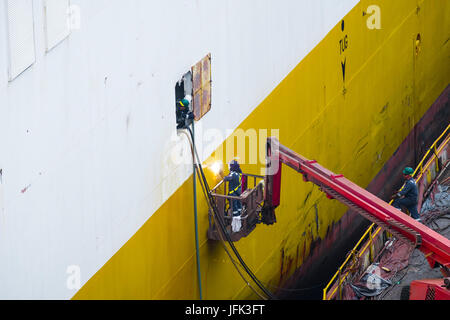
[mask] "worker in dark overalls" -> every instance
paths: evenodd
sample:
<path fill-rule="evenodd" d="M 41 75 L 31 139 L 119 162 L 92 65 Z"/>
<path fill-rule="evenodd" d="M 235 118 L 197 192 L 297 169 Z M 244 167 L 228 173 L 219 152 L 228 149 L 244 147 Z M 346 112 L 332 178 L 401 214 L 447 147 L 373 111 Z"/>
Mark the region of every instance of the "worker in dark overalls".
<path fill-rule="evenodd" d="M 228 190 L 228 195 L 238 197 L 242 194 L 241 193 L 242 171 L 239 164 L 236 160 L 232 160 L 229 165 L 230 174 L 224 177 L 224 181 L 229 181 Z M 238 232 L 241 227 L 241 223 L 240 218 L 242 211 L 242 204 L 240 200 L 230 199 L 230 205 L 232 209 L 233 213 L 232 228 L 234 232 Z"/>
<path fill-rule="evenodd" d="M 420 216 L 417 209 L 418 199 L 418 188 L 414 179 L 412 176 L 414 172 L 413 168 L 407 167 L 403 171 L 403 176 L 405 180 L 405 183 L 403 188 L 392 196 L 392 199 L 395 199 L 392 205 L 396 208 L 401 210 L 402 207 L 406 208 L 410 213 L 412 218 L 420 222 Z"/>
<path fill-rule="evenodd" d="M 190 102 L 190 96 L 186 96 L 186 97 L 176 102 L 176 113 L 177 129 L 183 129 L 188 127 L 192 122 L 194 118 L 194 115 L 192 111 L 191 112 L 189 108 Z"/>

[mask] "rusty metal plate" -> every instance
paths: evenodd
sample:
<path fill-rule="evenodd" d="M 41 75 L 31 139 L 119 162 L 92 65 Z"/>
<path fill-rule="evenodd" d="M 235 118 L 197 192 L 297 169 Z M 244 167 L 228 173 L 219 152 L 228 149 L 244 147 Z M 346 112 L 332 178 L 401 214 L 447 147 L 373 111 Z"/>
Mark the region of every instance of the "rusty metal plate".
<path fill-rule="evenodd" d="M 192 67 L 193 88 L 194 94 L 200 90 L 201 90 L 202 86 L 202 65 L 201 61 Z"/>
<path fill-rule="evenodd" d="M 201 108 L 202 98 L 202 91 L 201 89 L 194 93 L 193 100 L 193 107 L 194 119 L 197 121 L 202 118 L 202 112 Z"/>
<path fill-rule="evenodd" d="M 202 102 L 201 113 L 203 117 L 207 112 L 209 112 L 211 108 L 211 91 L 210 86 L 206 86 L 203 88 L 202 95 Z"/>
<path fill-rule="evenodd" d="M 211 108 L 211 55 L 209 54 L 200 61 L 192 67 L 193 83 L 193 107 L 194 119 L 197 121 L 201 119 Z"/>

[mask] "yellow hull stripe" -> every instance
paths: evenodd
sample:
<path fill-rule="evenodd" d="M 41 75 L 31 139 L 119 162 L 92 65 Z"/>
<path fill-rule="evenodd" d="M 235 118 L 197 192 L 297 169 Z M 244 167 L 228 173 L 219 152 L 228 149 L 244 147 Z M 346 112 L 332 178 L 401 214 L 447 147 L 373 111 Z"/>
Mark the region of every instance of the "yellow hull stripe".
<path fill-rule="evenodd" d="M 449 56 L 450 4 L 447 0 L 369 0 L 363 0 L 345 17 L 344 30 L 340 22 L 240 125 L 239 129 L 280 128 L 280 142 L 309 158 L 317 160 L 332 171 L 340 173 L 362 186 L 368 185 L 438 96 L 448 85 L 450 78 Z M 192 182 L 192 176 L 163 204 L 141 228 L 75 295 L 73 299 L 198 299 L 195 251 Z M 312 240 L 325 237 L 328 227 L 339 220 L 347 209 L 343 205 L 326 199 L 312 184 L 304 183 L 293 170 L 286 169 L 283 173 L 281 206 L 277 211 L 277 223 L 272 226 L 258 225 L 250 236 L 239 241 L 236 246 L 257 277 L 271 289 L 282 284 L 307 258 Z M 207 299 L 242 299 L 257 298 L 241 279 L 219 243 L 206 240 L 208 224 L 207 208 L 199 189 L 199 224 L 203 296 Z M 381 29 L 369 29 L 367 20 L 374 18 L 367 13 L 371 4 L 380 7 Z M 259 165 L 242 165 L 243 172 L 259 173 Z M 214 184 L 215 178 L 209 174 L 210 185 Z M 214 161 L 213 156 L 205 162 Z"/>

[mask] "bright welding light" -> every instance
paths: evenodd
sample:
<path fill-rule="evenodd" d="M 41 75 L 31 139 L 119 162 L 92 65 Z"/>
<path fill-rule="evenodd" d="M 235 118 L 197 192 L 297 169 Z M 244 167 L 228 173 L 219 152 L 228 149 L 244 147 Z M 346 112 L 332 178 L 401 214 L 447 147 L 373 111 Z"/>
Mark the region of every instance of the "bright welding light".
<path fill-rule="evenodd" d="M 222 168 L 222 163 L 218 161 L 216 162 L 215 162 L 211 165 L 209 167 L 210 169 L 216 176 L 221 172 Z"/>

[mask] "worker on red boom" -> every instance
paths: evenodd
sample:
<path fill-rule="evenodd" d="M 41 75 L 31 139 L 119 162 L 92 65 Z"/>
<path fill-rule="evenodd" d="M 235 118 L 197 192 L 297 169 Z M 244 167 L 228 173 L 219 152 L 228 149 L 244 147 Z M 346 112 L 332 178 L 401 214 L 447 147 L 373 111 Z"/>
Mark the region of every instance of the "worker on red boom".
<path fill-rule="evenodd" d="M 403 171 L 403 175 L 405 182 L 403 189 L 394 194 L 391 199 L 395 199 L 392 205 L 396 208 L 400 210 L 403 206 L 408 210 L 413 218 L 420 221 L 420 216 L 417 210 L 418 198 L 418 188 L 414 179 L 411 175 L 415 172 L 411 167 L 406 167 Z"/>

